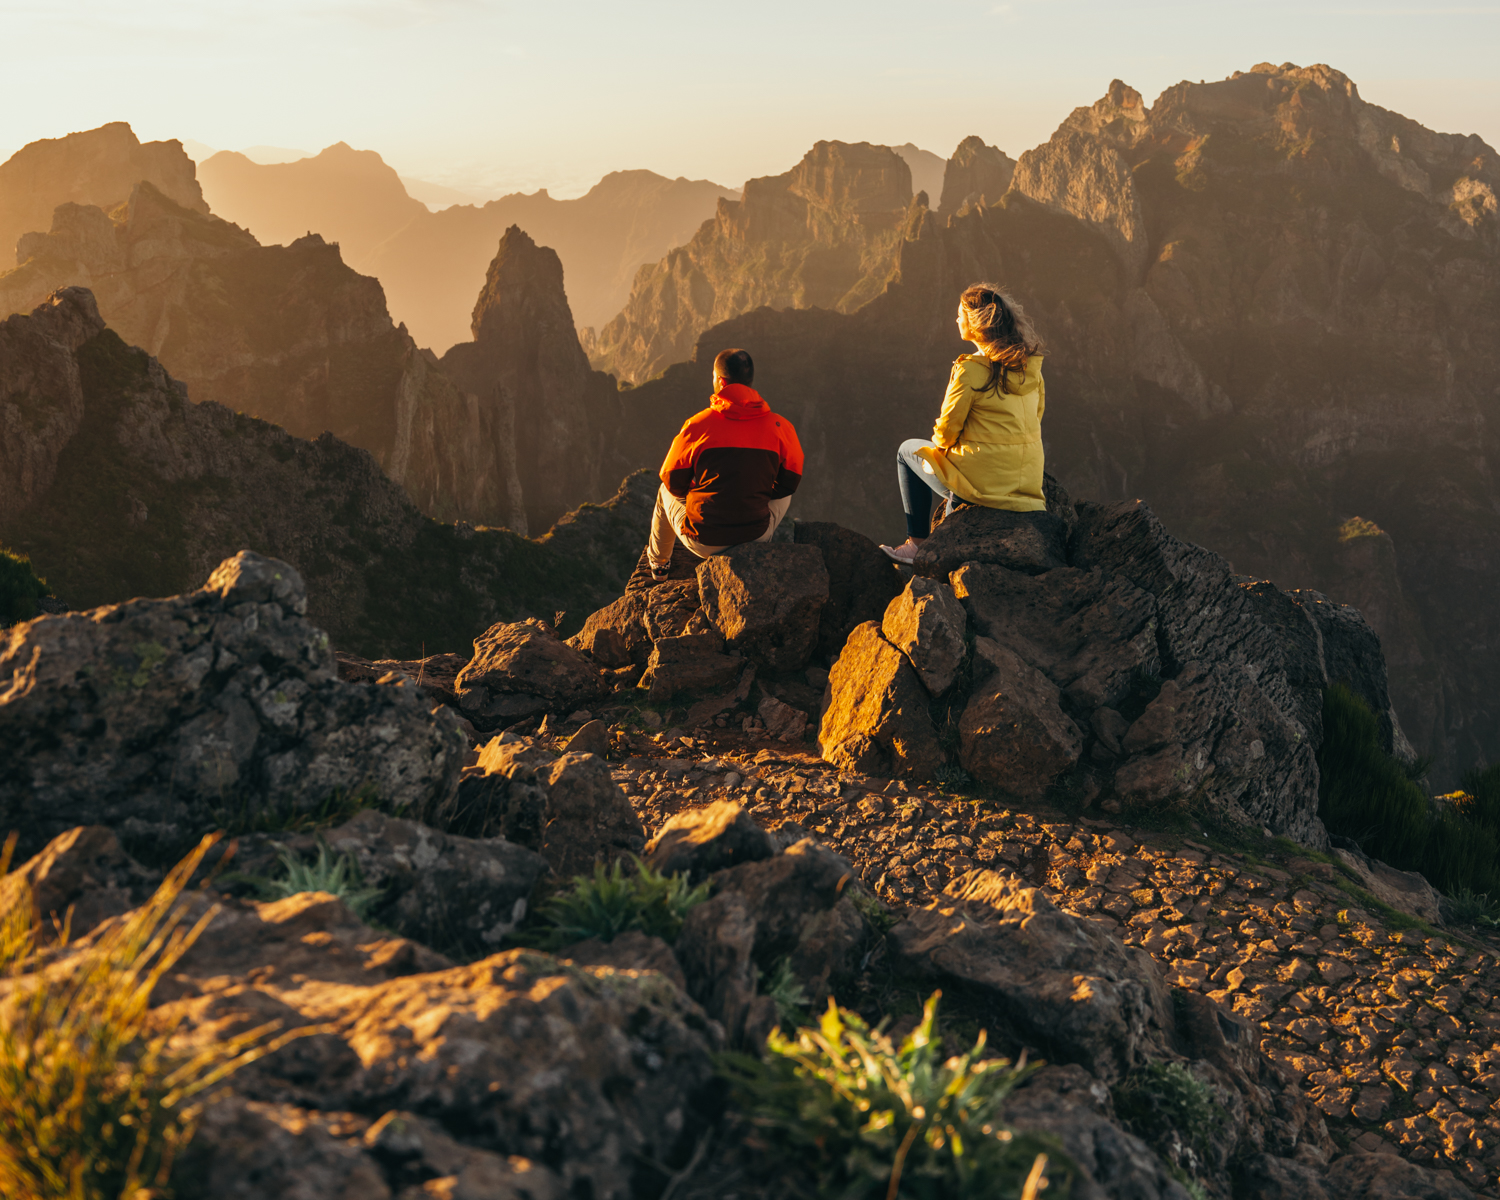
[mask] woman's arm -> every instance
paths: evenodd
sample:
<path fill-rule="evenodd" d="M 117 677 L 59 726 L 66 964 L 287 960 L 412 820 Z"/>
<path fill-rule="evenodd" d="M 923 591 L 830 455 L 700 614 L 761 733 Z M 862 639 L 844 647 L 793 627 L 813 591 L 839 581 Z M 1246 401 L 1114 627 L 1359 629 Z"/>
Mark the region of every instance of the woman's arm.
<path fill-rule="evenodd" d="M 934 425 L 933 442 L 942 449 L 950 449 L 957 444 L 971 407 L 975 390 L 967 384 L 965 377 L 967 360 L 961 359 L 955 363 L 940 413 Z"/>

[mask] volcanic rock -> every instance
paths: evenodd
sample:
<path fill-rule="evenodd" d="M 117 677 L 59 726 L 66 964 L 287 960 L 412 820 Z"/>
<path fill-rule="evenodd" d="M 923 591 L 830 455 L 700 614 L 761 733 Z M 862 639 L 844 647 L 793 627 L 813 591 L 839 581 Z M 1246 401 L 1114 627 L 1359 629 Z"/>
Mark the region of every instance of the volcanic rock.
<path fill-rule="evenodd" d="M 1146 954 L 1124 948 L 1114 937 L 1054 907 L 1040 891 L 989 871 L 971 871 L 949 885 L 938 904 L 915 913 L 890 931 L 890 945 L 910 969 L 984 990 L 1008 1022 L 1044 1047 L 1050 1061 L 1078 1062 L 1107 1083 L 1117 1082 L 1145 1060 L 1151 1048 L 1162 1045 L 1172 1020 L 1166 990 Z"/>
<path fill-rule="evenodd" d="M 306 599 L 302 578 L 288 564 L 246 551 L 222 563 L 199 592 L 37 620 L 14 628 L 0 660 L 0 825 L 19 831 L 23 850 L 33 850 L 78 824 L 106 824 L 138 851 L 149 848 L 155 860 L 184 851 L 199 835 L 229 820 L 316 811 L 333 794 L 372 786 L 390 811 L 420 814 L 445 802 L 456 787 L 467 742 L 445 710 L 430 714 L 427 698 L 415 687 L 344 683 L 338 680 L 327 636 L 305 619 Z"/>
<path fill-rule="evenodd" d="M 852 867 L 842 858 L 806 839 L 773 857 L 735 866 L 714 875 L 714 898 L 690 910 L 675 947 L 691 992 L 723 1026 L 732 1041 L 756 1045 L 776 1019 L 774 1005 L 757 991 L 757 979 L 784 959 L 815 1007 L 825 1002 L 833 982 L 857 966 L 859 954 L 869 939 L 869 928 L 852 899 L 856 882 Z"/>
<path fill-rule="evenodd" d="M 901 576 L 895 565 L 871 539 L 855 531 L 830 522 L 794 521 L 794 538 L 797 543 L 816 545 L 821 552 L 829 578 L 829 594 L 821 612 L 816 655 L 823 661 L 831 663 L 838 655 L 849 635 L 857 625 L 869 620 L 881 620 L 887 604 L 901 589 Z"/>
<path fill-rule="evenodd" d="M 966 653 L 965 636 L 967 617 L 952 588 L 943 582 L 937 582 L 917 576 L 912 579 L 900 595 L 891 601 L 883 616 L 882 632 L 885 639 L 906 655 L 929 693 L 938 697 L 951 686 Z"/>
<path fill-rule="evenodd" d="M 821 610 L 829 595 L 829 577 L 817 546 L 779 543 L 748 543 L 709 558 L 697 569 L 701 605 L 708 621 L 724 639 L 729 649 L 774 671 L 792 671 L 806 665 L 817 640 Z"/>
<path fill-rule="evenodd" d="M 607 687 L 603 675 L 577 651 L 558 638 L 551 626 L 535 618 L 526 621 L 496 624 L 474 642 L 474 656 L 454 681 L 459 704 L 466 716 L 486 728 L 500 727 L 543 712 L 575 709 L 603 695 Z"/>
<path fill-rule="evenodd" d="M 330 851 L 351 857 L 366 885 L 384 892 L 368 910 L 372 919 L 413 940 L 445 952 L 493 950 L 526 915 L 529 899 L 538 880 L 549 870 L 547 861 L 536 853 L 499 838 L 473 839 L 448 835 L 421 823 L 390 817 L 368 808 L 323 836 Z"/>
<path fill-rule="evenodd" d="M 682 693 L 700 693 L 721 690 L 737 680 L 745 664 L 742 658 L 721 653 L 724 641 L 716 632 L 662 637 L 656 640 L 639 686 L 646 689 L 651 704 L 663 704 Z"/>
<path fill-rule="evenodd" d="M 929 776 L 945 759 L 929 713 L 929 696 L 906 657 L 882 637 L 879 625 L 871 620 L 855 628 L 832 670 L 818 733 L 822 755 L 827 761 L 872 775 L 921 779 Z"/>
<path fill-rule="evenodd" d="M 607 762 L 600 755 L 567 752 L 561 756 L 527 740 L 508 733 L 494 739 L 482 749 L 477 767 L 466 772 L 453 803 L 434 815 L 434 822 L 450 832 L 477 838 L 500 837 L 543 854 L 555 872 L 564 877 L 591 872 L 596 862 L 608 862 L 624 854 L 641 852 L 646 840 L 642 825 L 611 775 Z"/>
<path fill-rule="evenodd" d="M 663 874 L 686 874 L 696 883 L 720 870 L 742 863 L 770 858 L 777 852 L 776 844 L 740 804 L 720 800 L 701 809 L 687 810 L 669 819 L 646 847 L 644 862 Z"/>
<path fill-rule="evenodd" d="M 1052 782 L 1077 762 L 1083 745 L 1076 725 L 1060 708 L 1061 693 L 1047 678 L 1004 647 L 988 638 L 978 638 L 974 648 L 976 686 L 960 717 L 960 762 L 973 776 L 1018 797 L 1040 798 Z"/>

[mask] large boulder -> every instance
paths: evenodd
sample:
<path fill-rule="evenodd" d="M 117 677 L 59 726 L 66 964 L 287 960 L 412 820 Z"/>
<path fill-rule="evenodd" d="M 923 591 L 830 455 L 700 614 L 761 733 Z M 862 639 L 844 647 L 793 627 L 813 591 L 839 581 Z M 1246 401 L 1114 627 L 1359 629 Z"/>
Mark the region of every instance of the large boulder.
<path fill-rule="evenodd" d="M 470 956 L 494 951 L 526 915 L 530 896 L 538 881 L 549 870 L 547 860 L 539 854 L 501 838 L 475 839 L 449 835 L 423 824 L 364 810 L 351 820 L 327 832 L 323 839 L 333 853 L 350 855 L 366 885 L 383 891 L 369 910 L 370 918 L 412 940 L 445 952 Z"/>
<path fill-rule="evenodd" d="M 779 543 L 749 543 L 709 558 L 698 569 L 699 595 L 705 617 L 724 639 L 729 649 L 774 671 L 791 671 L 807 664 L 817 640 L 822 609 L 829 596 L 829 576 L 820 550 L 814 545 Z"/>
<path fill-rule="evenodd" d="M 759 982 L 785 964 L 815 1007 L 825 1002 L 834 983 L 855 970 L 872 933 L 853 899 L 859 886 L 854 868 L 842 858 L 806 838 L 775 857 L 736 865 L 713 876 L 714 897 L 690 911 L 674 948 L 692 993 L 723 1026 L 732 1040 L 757 1046 L 776 1018 L 774 1003 L 759 990 Z"/>
<path fill-rule="evenodd" d="M 819 743 L 824 760 L 844 768 L 878 776 L 921 779 L 929 776 L 942 764 L 944 757 L 929 709 L 929 696 L 906 657 L 882 636 L 880 626 L 871 620 L 854 629 L 832 670 L 819 729 Z"/>
<path fill-rule="evenodd" d="M 974 655 L 976 685 L 960 718 L 960 762 L 975 778 L 996 785 L 1014 796 L 1038 799 L 1059 775 L 1077 764 L 1083 743 L 1077 726 L 1060 708 L 1060 691 L 1044 675 L 1003 646 L 985 637 L 976 640 Z"/>
<path fill-rule="evenodd" d="M 1128 949 L 1097 925 L 1057 909 L 1040 890 L 988 870 L 975 870 L 956 878 L 932 905 L 913 914 L 889 932 L 890 944 L 902 966 L 930 979 L 955 983 L 984 998 L 993 1020 L 1020 1032 L 1029 1043 L 1043 1049 L 1049 1061 L 1076 1062 L 1107 1083 L 1115 1083 L 1152 1057 L 1158 1057 L 1172 1026 L 1171 1007 L 1159 972 L 1145 951 Z"/>
<path fill-rule="evenodd" d="M 725 800 L 678 813 L 669 818 L 646 848 L 644 862 L 663 874 L 687 874 L 695 883 L 719 871 L 742 863 L 770 858 L 777 853 L 777 844 L 738 802 Z"/>
<path fill-rule="evenodd" d="M 591 872 L 595 864 L 642 851 L 646 835 L 638 817 L 611 775 L 606 759 L 590 753 L 568 753 L 558 756 L 542 746 L 511 734 L 496 737 L 481 750 L 477 766 L 466 772 L 454 800 L 433 818 L 448 831 L 479 838 L 500 837 L 540 853 L 556 873 L 565 877 Z"/>
<path fill-rule="evenodd" d="M 829 595 L 820 615 L 816 653 L 825 663 L 835 660 L 853 628 L 868 620 L 880 620 L 890 600 L 901 590 L 902 578 L 896 566 L 872 540 L 857 532 L 834 523 L 796 521 L 793 526 L 795 543 L 815 546 L 821 551 L 829 579 Z"/>
<path fill-rule="evenodd" d="M 882 630 L 884 637 L 907 657 L 930 694 L 938 697 L 952 685 L 965 656 L 966 614 L 953 589 L 945 582 L 914 576 L 901 593 L 890 602 L 883 615 Z"/>
<path fill-rule="evenodd" d="M 601 671 L 570 645 L 558 638 L 551 626 L 535 618 L 522 621 L 496 624 L 474 641 L 474 656 L 457 676 L 454 685 L 462 712 L 480 728 L 492 729 L 549 711 L 567 711 L 596 700 L 607 691 L 607 682 Z"/>
<path fill-rule="evenodd" d="M 588 654 L 599 666 L 616 669 L 636 665 L 644 665 L 652 646 L 645 619 L 650 592 L 629 592 L 611 604 L 589 616 L 580 632 L 568 640 L 569 646 Z"/>
<path fill-rule="evenodd" d="M 1006 648 L 1042 672 L 1084 709 L 1117 705 L 1132 694 L 1141 676 L 1159 672 L 1160 660 L 1155 637 L 1156 615 L 1154 598 L 1127 581 L 1066 566 L 1035 576 L 989 563 L 967 563 L 953 574 L 952 583 L 977 632 Z"/>
<path fill-rule="evenodd" d="M 628 1200 L 645 1161 L 681 1166 L 701 1132 L 702 1115 L 712 1096 L 718 1031 L 670 980 L 652 971 L 575 966 L 529 950 L 515 950 L 458 967 L 360 923 L 333 897 L 310 893 L 273 904 L 231 905 L 222 909 L 152 999 L 190 1020 L 180 1035 L 188 1049 L 223 1036 L 224 1029 L 275 1018 L 286 1028 L 323 1027 L 235 1074 L 232 1087 L 243 1099 L 327 1113 L 357 1113 L 344 1154 L 325 1144 L 298 1148 L 286 1135 L 307 1127 L 260 1110 L 271 1126 L 240 1125 L 241 1133 L 211 1127 L 194 1165 L 198 1179 L 227 1178 L 236 1167 L 291 1183 L 273 1156 L 281 1149 L 314 1152 L 326 1191 L 269 1192 L 275 1196 L 383 1195 L 378 1189 L 340 1192 L 340 1180 L 366 1184 L 372 1175 L 350 1159 L 369 1155 L 377 1182 L 402 1161 L 425 1157 L 447 1177 L 475 1171 L 473 1192 L 442 1187 L 415 1195 L 542 1197 L 579 1195 Z M 428 1126 L 390 1129 L 371 1115 L 418 1113 Z M 532 1164 L 544 1164 L 560 1178 L 561 1192 L 548 1188 L 546 1172 L 528 1181 Z M 484 1164 L 452 1143 L 459 1141 L 508 1161 Z M 208 906 L 206 897 L 190 904 L 190 917 Z M 268 1196 L 254 1189 L 229 1195 Z M 249 1148 L 261 1136 L 259 1157 Z"/>
<path fill-rule="evenodd" d="M 84 824 L 113 828 L 132 852 L 156 862 L 180 854 L 210 828 L 317 811 L 334 795 L 370 787 L 387 810 L 417 816 L 448 800 L 456 786 L 468 745 L 454 718 L 415 687 L 340 682 L 327 636 L 305 619 L 306 598 L 301 576 L 288 564 L 246 551 L 220 564 L 200 591 L 163 599 L 141 599 L 80 613 L 41 618 L 13 629 L 0 655 L 0 827 L 20 833 L 22 853 L 33 853 L 63 831 Z"/>
<path fill-rule="evenodd" d="M 664 704 L 681 693 L 702 693 L 719 691 L 736 682 L 746 663 L 742 658 L 722 653 L 723 640 L 712 632 L 663 637 L 655 642 L 639 686 L 646 690 L 651 704 Z"/>
<path fill-rule="evenodd" d="M 936 527 L 922 544 L 912 567 L 917 574 L 943 580 L 965 562 L 986 562 L 1034 575 L 1067 564 L 1068 544 L 1076 519 L 1070 497 L 1050 475 L 1044 478 L 1046 510 L 1024 513 L 963 503 Z"/>

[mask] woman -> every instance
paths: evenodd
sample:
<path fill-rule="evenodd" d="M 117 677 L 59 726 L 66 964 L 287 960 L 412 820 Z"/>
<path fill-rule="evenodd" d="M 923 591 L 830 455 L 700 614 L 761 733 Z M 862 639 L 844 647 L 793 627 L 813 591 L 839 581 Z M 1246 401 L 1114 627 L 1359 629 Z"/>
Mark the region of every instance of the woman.
<path fill-rule="evenodd" d="M 1043 488 L 1044 459 L 1040 423 L 1044 409 L 1044 387 L 1041 372 L 1044 351 L 1023 309 L 994 284 L 980 283 L 967 288 L 960 297 L 956 321 L 961 338 L 973 343 L 978 353 L 961 355 L 955 362 L 932 440 L 911 439 L 898 449 L 898 478 L 909 538 L 898 547 L 881 546 L 892 559 L 910 564 L 930 531 L 932 497 L 1021 512 L 1046 510 Z"/>

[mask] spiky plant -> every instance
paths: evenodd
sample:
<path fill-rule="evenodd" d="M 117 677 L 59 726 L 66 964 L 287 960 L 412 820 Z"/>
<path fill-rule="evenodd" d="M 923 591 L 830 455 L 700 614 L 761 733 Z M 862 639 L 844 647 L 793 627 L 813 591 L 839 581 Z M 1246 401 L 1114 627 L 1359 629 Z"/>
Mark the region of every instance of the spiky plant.
<path fill-rule="evenodd" d="M 598 863 L 592 876 L 576 876 L 571 888 L 556 895 L 544 907 L 542 916 L 551 927 L 546 940 L 554 948 L 591 938 L 608 942 L 628 930 L 638 930 L 669 942 L 674 941 L 689 910 L 709 897 L 707 882 L 692 888 L 686 875 L 664 875 L 636 859 L 633 869 L 627 869 L 619 858 L 608 868 Z"/>
<path fill-rule="evenodd" d="M 269 882 L 267 889 L 273 897 L 280 898 L 307 892 L 323 892 L 339 897 L 356 916 L 366 917 L 371 906 L 383 893 L 382 888 L 364 887 L 358 867 L 348 855 L 333 856 L 326 844 L 320 842 L 316 860 L 308 864 L 287 850 L 281 850 L 280 860 L 286 872 L 284 878 Z"/>
<path fill-rule="evenodd" d="M 8 981 L 0 1008 L 0 1194 L 11 1200 L 111 1200 L 166 1197 L 173 1158 L 192 1137 L 208 1090 L 239 1068 L 312 1029 L 302 1029 L 269 1041 L 275 1022 L 228 1039 L 213 1039 L 198 1052 L 178 1054 L 169 1048 L 181 1018 L 156 1019 L 149 1006 L 154 987 L 183 957 L 220 909 L 212 905 L 189 927 L 178 898 L 218 835 L 209 836 L 169 873 L 153 898 L 81 949 L 53 948 L 44 956 L 38 946 L 39 922 L 32 890 L 18 874 L 0 880 L 0 972 Z M 0 858 L 0 875 L 6 872 L 15 843 L 13 835 Z"/>
<path fill-rule="evenodd" d="M 939 991 L 927 1000 L 919 1026 L 897 1046 L 881 1026 L 871 1029 L 858 1014 L 830 1002 L 818 1028 L 799 1028 L 794 1037 L 772 1032 L 764 1060 L 743 1054 L 724 1055 L 721 1069 L 730 1078 L 740 1111 L 777 1146 L 786 1149 L 816 1179 L 818 1196 L 830 1200 L 1006 1200 L 1050 1186 L 1049 1200 L 1066 1195 L 1072 1174 L 1067 1160 L 1050 1141 L 1013 1131 L 1001 1122 L 1003 1100 L 1028 1074 L 1027 1066 L 984 1056 L 985 1034 L 963 1055 L 944 1058 L 934 1028 Z"/>

